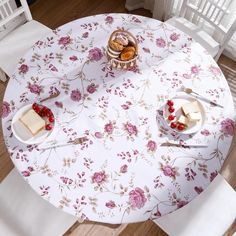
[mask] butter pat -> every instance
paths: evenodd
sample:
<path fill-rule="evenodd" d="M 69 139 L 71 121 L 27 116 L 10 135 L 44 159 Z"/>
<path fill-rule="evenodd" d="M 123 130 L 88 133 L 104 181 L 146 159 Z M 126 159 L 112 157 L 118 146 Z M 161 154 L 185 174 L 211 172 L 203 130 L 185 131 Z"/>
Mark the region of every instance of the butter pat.
<path fill-rule="evenodd" d="M 188 124 L 188 118 L 182 115 L 181 115 L 178 120 L 178 122 L 187 126 Z"/>
<path fill-rule="evenodd" d="M 190 121 L 195 122 L 196 122 L 202 119 L 201 113 L 200 112 L 196 112 L 194 113 L 189 113 L 187 116 Z"/>
<path fill-rule="evenodd" d="M 35 135 L 45 127 L 45 121 L 33 110 L 31 109 L 25 113 L 20 119 L 20 120 L 28 129 L 33 135 Z"/>
<path fill-rule="evenodd" d="M 184 104 L 182 107 L 183 112 L 186 116 L 187 115 L 191 113 L 196 113 L 200 111 L 200 109 L 197 101 L 195 101 L 193 102 Z"/>

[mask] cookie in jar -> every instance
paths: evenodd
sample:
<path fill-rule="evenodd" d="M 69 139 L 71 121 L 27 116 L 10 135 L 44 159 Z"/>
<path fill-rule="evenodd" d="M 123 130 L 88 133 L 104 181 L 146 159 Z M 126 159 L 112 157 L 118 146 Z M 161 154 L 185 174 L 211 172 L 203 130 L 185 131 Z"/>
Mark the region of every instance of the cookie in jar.
<path fill-rule="evenodd" d="M 124 30 L 115 30 L 111 35 L 108 42 L 107 51 L 107 55 L 109 63 L 114 67 L 120 69 L 128 69 L 131 67 L 135 66 L 137 62 L 138 51 L 138 47 L 136 38 L 129 32 Z"/>

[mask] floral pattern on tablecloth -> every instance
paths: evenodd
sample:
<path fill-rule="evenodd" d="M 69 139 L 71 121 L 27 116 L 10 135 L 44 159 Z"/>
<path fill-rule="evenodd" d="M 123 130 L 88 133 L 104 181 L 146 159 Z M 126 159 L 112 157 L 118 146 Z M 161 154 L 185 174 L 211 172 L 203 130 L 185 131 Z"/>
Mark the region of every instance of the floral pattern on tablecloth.
<path fill-rule="evenodd" d="M 232 139 L 234 114 L 232 97 L 226 81 L 219 67 L 203 48 L 189 37 L 171 26 L 155 20 L 139 16 L 122 14 L 105 14 L 80 19 L 69 23 L 57 29 L 36 43 L 32 49 L 20 60 L 6 90 L 2 110 L 2 120 L 5 141 L 11 157 L 15 165 L 25 179 L 37 193 L 57 207 L 80 218 L 110 223 L 135 222 L 157 218 L 184 206 L 205 189 L 218 173 L 225 159 Z M 18 109 L 56 92 L 60 90 L 60 96 L 44 103 L 52 109 L 57 123 L 49 140 L 71 140 L 77 137 L 85 136 L 89 139 L 80 145 L 40 150 L 41 145 L 26 145 L 18 141 L 13 135 L 11 129 L 11 120 Z M 206 114 L 206 120 L 200 131 L 193 135 L 180 135 L 170 130 L 163 121 L 162 107 L 168 99 L 179 94 L 182 85 L 192 88 L 207 97 L 223 105 L 224 109 L 203 102 Z M 139 41 L 139 54 L 138 65 L 126 71 L 111 68 L 107 63 L 106 48 L 109 35 L 119 27 L 130 31 Z M 161 147 L 160 144 L 168 140 L 208 145 L 208 148 L 187 148 Z"/>

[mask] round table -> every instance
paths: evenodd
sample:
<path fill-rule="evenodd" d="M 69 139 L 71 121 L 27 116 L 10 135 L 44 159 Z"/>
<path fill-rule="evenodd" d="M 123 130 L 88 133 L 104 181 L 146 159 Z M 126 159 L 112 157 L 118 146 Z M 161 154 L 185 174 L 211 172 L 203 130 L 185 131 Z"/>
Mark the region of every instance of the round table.
<path fill-rule="evenodd" d="M 5 141 L 11 157 L 16 167 L 25 179 L 36 192 L 55 206 L 82 219 L 112 223 L 136 222 L 154 219 L 171 212 L 187 204 L 207 187 L 217 174 L 225 160 L 232 138 L 234 113 L 232 96 L 223 74 L 211 56 L 198 44 L 185 34 L 169 25 L 150 18 L 124 14 L 104 14 L 80 19 L 64 25 L 37 42 L 34 46 L 20 61 L 7 87 L 4 99 L 2 121 Z M 35 145 L 27 145 L 19 142 L 13 135 L 11 129 L 11 120 L 18 109 L 56 92 L 60 90 L 60 96 L 44 103 L 54 111 L 57 125 L 49 139 L 59 141 L 85 136 L 89 139 L 82 144 L 48 149 L 40 149 L 45 144 Z M 176 95 L 182 85 L 192 88 L 204 96 L 223 105 L 224 109 L 202 101 L 207 116 L 204 125 L 197 133 L 189 135 L 176 134 L 160 121 L 161 109 L 168 99 Z M 137 38 L 139 45 L 139 56 L 138 65 L 126 71 L 112 68 L 108 65 L 105 51 L 109 35 L 118 28 L 123 28 L 131 32 Z M 167 141 L 179 142 L 184 139 L 188 144 L 202 144 L 208 146 L 199 148 L 165 147 L 159 145 Z"/>

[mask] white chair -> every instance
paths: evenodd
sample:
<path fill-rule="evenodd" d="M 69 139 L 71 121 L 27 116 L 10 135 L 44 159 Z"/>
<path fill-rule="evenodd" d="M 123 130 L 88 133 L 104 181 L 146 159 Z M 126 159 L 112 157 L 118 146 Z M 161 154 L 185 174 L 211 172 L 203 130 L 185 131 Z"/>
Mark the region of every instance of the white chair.
<path fill-rule="evenodd" d="M 199 43 L 214 57 L 217 62 L 226 45 L 232 36 L 236 29 L 236 14 L 231 11 L 230 7 L 234 0 L 183 0 L 183 1 L 179 16 L 173 17 L 166 21 L 168 23 L 178 28 L 184 32 L 189 35 Z M 234 20 L 231 22 L 225 22 L 225 17 L 229 14 L 235 14 Z"/>
<path fill-rule="evenodd" d="M 0 235 L 5 236 L 62 236 L 77 220 L 77 218 L 72 216 L 53 206 L 39 196 L 26 182 L 14 168 L 3 181 L 0 185 Z"/>
<path fill-rule="evenodd" d="M 4 72 L 10 77 L 14 71 L 19 60 L 38 40 L 50 32 L 51 32 L 51 29 L 40 23 L 32 19 L 32 17 L 26 0 L 20 0 L 22 6 L 18 8 L 14 5 L 12 0 L 0 0 L 0 63 L 0 69 Z M 2 77 L 4 81 L 4 76 L 0 76 L 1 79 Z"/>
<path fill-rule="evenodd" d="M 185 206 L 174 212 L 164 216 L 154 221 L 157 224 L 167 233 L 171 236 L 223 236 L 227 229 L 229 228 L 236 218 L 236 193 L 232 187 L 225 181 L 223 177 L 219 174 L 213 181 L 208 188 L 204 191 L 191 202 Z"/>

